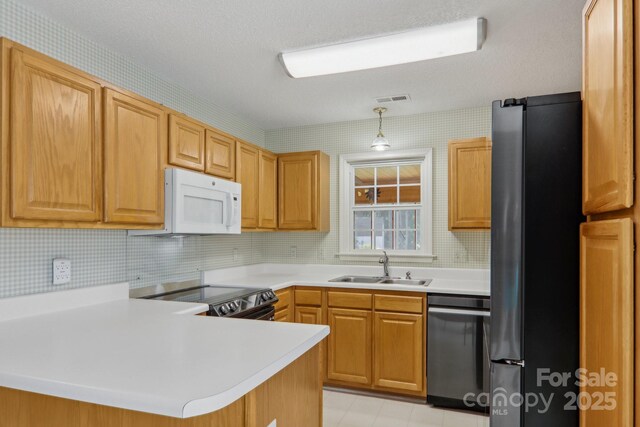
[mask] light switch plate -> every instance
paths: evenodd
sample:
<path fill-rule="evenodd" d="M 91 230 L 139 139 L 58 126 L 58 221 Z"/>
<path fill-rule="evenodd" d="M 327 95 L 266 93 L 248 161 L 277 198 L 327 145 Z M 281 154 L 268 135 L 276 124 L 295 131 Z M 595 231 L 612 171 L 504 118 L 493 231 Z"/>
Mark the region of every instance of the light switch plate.
<path fill-rule="evenodd" d="M 64 258 L 57 258 L 53 260 L 53 284 L 55 285 L 68 284 L 71 280 L 71 260 Z"/>

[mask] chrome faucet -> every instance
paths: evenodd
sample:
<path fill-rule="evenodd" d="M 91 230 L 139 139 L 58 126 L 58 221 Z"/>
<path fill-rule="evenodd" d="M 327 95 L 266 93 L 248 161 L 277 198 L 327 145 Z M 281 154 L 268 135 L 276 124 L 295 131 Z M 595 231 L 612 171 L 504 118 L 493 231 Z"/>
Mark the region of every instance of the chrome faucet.
<path fill-rule="evenodd" d="M 384 272 L 384 278 L 390 278 L 389 269 L 389 258 L 386 252 L 387 251 L 383 251 L 384 256 L 379 259 L 379 264 L 383 264 Z"/>

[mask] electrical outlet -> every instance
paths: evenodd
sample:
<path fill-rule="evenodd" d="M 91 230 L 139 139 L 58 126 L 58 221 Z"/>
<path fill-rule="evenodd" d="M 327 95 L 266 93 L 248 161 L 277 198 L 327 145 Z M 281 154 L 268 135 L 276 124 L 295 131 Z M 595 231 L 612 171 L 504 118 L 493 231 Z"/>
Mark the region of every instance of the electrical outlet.
<path fill-rule="evenodd" d="M 53 260 L 53 285 L 59 285 L 69 283 L 71 280 L 71 262 L 69 259 L 61 258 L 57 258 Z"/>
<path fill-rule="evenodd" d="M 290 257 L 293 258 L 297 258 L 297 246 L 291 246 L 290 249 Z"/>

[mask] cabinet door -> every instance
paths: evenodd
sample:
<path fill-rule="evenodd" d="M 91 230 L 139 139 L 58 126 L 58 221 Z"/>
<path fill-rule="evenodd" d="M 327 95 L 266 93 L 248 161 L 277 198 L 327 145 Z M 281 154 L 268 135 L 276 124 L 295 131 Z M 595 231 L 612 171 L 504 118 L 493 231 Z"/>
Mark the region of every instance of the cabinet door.
<path fill-rule="evenodd" d="M 580 322 L 581 326 L 580 353 L 580 366 L 592 373 L 599 373 L 601 368 L 617 376 L 617 384 L 612 387 L 582 387 L 581 392 L 591 393 L 600 392 L 615 392 L 616 410 L 588 410 L 580 412 L 581 426 L 612 426 L 629 427 L 633 425 L 634 349 L 634 290 L 633 267 L 633 222 L 628 218 L 615 220 L 590 222 L 581 225 L 580 234 L 580 267 L 581 271 Z"/>
<path fill-rule="evenodd" d="M 318 183 L 317 177 L 318 169 L 318 157 L 316 153 L 301 153 L 292 155 L 280 156 L 278 160 L 279 179 L 278 184 L 278 203 L 279 207 L 278 214 L 279 218 L 278 225 L 279 229 L 297 230 L 310 230 L 316 228 Z"/>
<path fill-rule="evenodd" d="M 592 0 L 586 5 L 584 14 L 583 67 L 583 210 L 585 214 L 612 211 L 631 206 L 633 202 L 633 28 L 632 0 Z"/>
<path fill-rule="evenodd" d="M 209 174 L 232 180 L 235 180 L 235 157 L 236 153 L 235 148 L 236 141 L 232 138 L 209 129 L 206 129 L 206 155 L 205 172 Z"/>
<path fill-rule="evenodd" d="M 424 358 L 425 346 L 423 338 L 424 322 L 424 315 L 393 313 L 386 313 L 376 312 L 374 323 L 374 386 L 405 391 L 422 391 L 424 386 L 425 378 Z"/>
<path fill-rule="evenodd" d="M 171 114 L 170 116 L 169 159 L 170 164 L 187 168 L 199 171 L 204 171 L 205 165 L 205 128 L 199 124 L 182 117 Z"/>
<path fill-rule="evenodd" d="M 277 225 L 277 205 L 276 201 L 277 173 L 277 156 L 268 152 L 260 151 L 259 168 L 259 180 L 260 184 L 259 193 L 259 210 L 258 227 L 266 229 L 275 229 Z"/>
<path fill-rule="evenodd" d="M 449 144 L 449 230 L 464 229 L 487 229 L 491 226 L 491 141 L 483 137 L 464 140 L 452 141 Z"/>
<path fill-rule="evenodd" d="M 11 85 L 10 194 L 11 216 L 18 219 L 98 222 L 102 215 L 102 187 L 101 90 L 99 83 L 74 73 L 52 61 L 13 48 L 11 55 Z"/>
<path fill-rule="evenodd" d="M 250 145 L 239 142 L 236 145 L 236 181 L 242 185 L 242 228 L 256 228 L 258 225 L 258 209 L 259 187 L 259 150 Z"/>
<path fill-rule="evenodd" d="M 329 308 L 328 313 L 328 320 L 331 331 L 328 338 L 327 365 L 327 375 L 328 379 L 367 385 L 371 384 L 372 342 L 372 312 L 367 310 L 354 310 Z"/>
<path fill-rule="evenodd" d="M 322 324 L 322 311 L 321 307 L 295 306 L 295 323 L 312 324 Z"/>
<path fill-rule="evenodd" d="M 105 89 L 105 222 L 111 222 L 135 224 L 162 224 L 164 220 L 164 166 L 166 162 L 166 113 L 160 108 L 133 97 L 112 90 Z"/>
<path fill-rule="evenodd" d="M 290 309 L 286 308 L 284 309 L 278 310 L 275 312 L 274 319 L 275 321 L 284 322 L 290 322 L 289 310 Z"/>

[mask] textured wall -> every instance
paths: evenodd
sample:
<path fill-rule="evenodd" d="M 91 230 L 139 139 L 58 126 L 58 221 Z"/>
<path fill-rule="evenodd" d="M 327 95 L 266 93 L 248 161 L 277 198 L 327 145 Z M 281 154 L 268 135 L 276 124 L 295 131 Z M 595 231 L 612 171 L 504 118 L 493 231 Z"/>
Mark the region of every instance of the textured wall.
<path fill-rule="evenodd" d="M 491 135 L 491 107 L 476 108 L 398 117 L 385 118 L 383 128 L 394 150 L 433 147 L 433 252 L 438 258 L 428 265 L 439 267 L 459 267 L 480 268 L 489 267 L 490 232 L 448 232 L 448 210 L 447 143 L 452 139 Z M 314 150 L 320 149 L 331 156 L 331 233 L 285 233 L 265 234 L 263 259 L 268 262 L 321 263 L 341 263 L 335 254 L 339 251 L 338 202 L 338 155 L 369 151 L 369 146 L 377 131 L 377 119 L 307 126 L 268 131 L 266 135 L 266 147 L 275 152 Z M 297 258 L 291 258 L 291 246 L 296 246 Z M 352 265 L 357 262 L 344 262 Z"/>
<path fill-rule="evenodd" d="M 125 231 L 89 230 L 0 229 L 0 297 L 109 283 L 130 280 L 133 287 L 167 280 L 197 277 L 198 270 L 259 262 L 261 258 L 261 238 L 255 235 L 195 237 L 186 239 L 162 239 L 147 237 L 128 238 Z M 67 29 L 24 6 L 9 0 L 0 0 L 0 35 L 11 39 L 69 64 L 245 139 L 260 145 L 264 145 L 264 131 L 254 124 L 230 113 L 226 110 L 160 78 L 129 60 Z M 54 257 L 69 257 L 72 262 L 72 282 L 68 285 L 52 287 L 51 261 Z M 234 247 L 238 253 L 234 260 Z"/>

